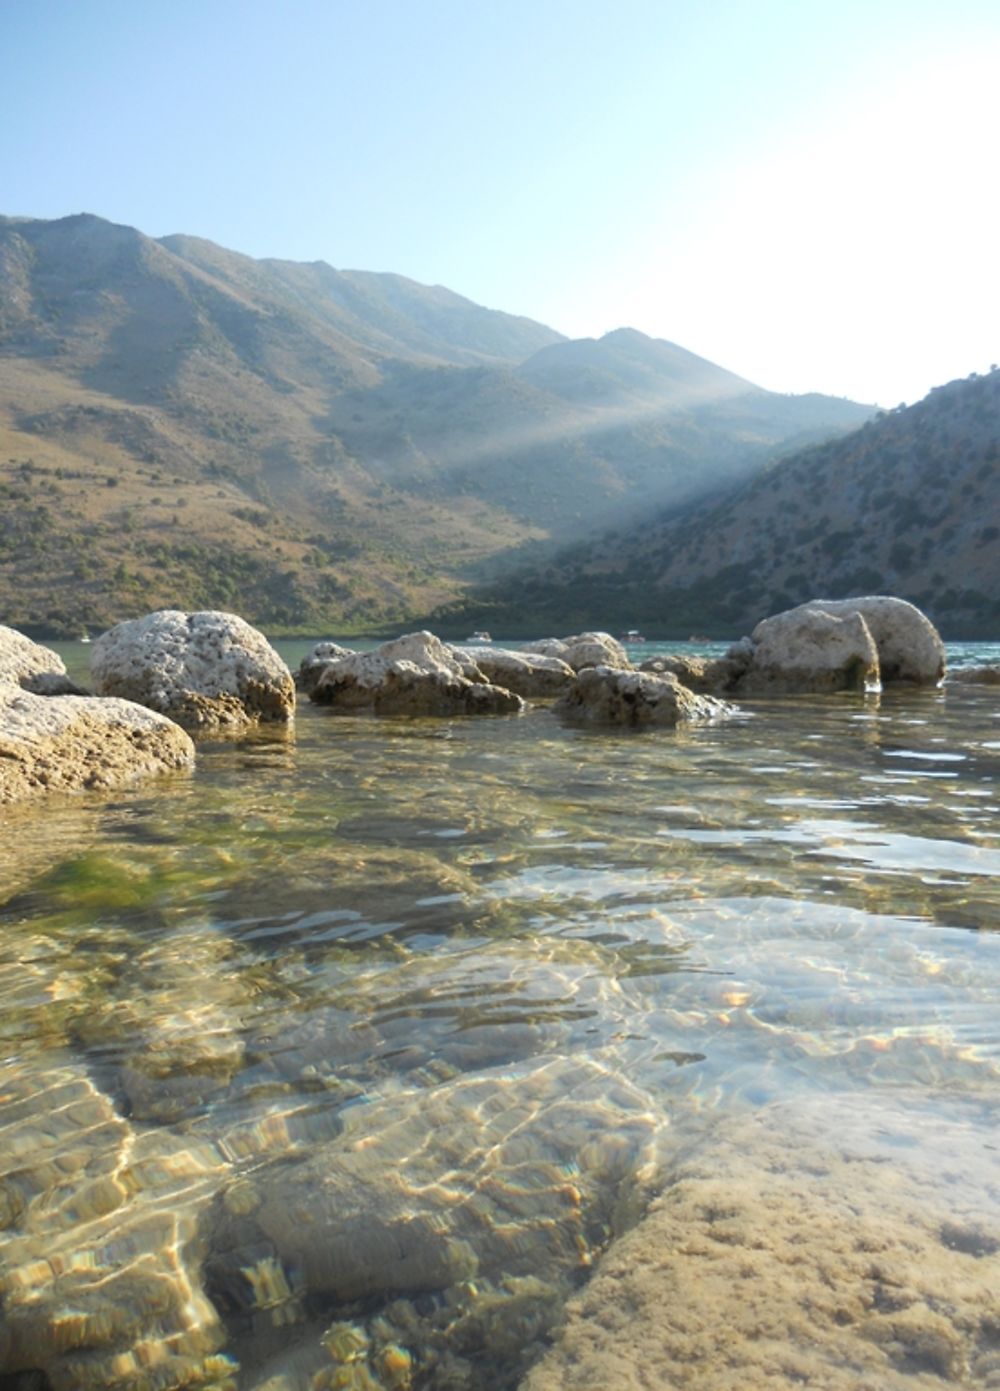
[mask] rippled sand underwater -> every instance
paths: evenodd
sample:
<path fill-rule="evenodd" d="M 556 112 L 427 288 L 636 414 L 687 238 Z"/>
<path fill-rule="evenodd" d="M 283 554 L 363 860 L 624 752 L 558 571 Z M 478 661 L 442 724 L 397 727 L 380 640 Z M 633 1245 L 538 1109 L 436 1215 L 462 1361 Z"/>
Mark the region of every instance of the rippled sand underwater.
<path fill-rule="evenodd" d="M 61 799 L 7 816 L 0 935 L 2 1388 L 315 1388 L 695 1387 L 1000 1385 L 1000 1164 L 997 1133 L 1000 954 L 1000 711 L 994 687 L 757 702 L 735 722 L 666 734 L 566 731 L 542 708 L 515 719 L 377 722 L 302 708 L 293 737 L 201 746 L 199 768 L 122 796 Z"/>

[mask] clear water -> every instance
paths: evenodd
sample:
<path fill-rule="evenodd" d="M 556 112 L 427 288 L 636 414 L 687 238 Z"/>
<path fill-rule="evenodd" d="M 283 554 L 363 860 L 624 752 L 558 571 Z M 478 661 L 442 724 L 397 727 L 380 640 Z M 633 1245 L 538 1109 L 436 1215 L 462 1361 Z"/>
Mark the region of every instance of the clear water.
<path fill-rule="evenodd" d="M 973 1140 L 992 1145 L 1000 1087 L 1000 702 L 996 687 L 951 686 L 939 690 L 747 703 L 739 719 L 707 727 L 636 735 L 565 730 L 544 707 L 511 719 L 375 721 L 301 707 L 293 734 L 200 745 L 197 769 L 123 794 L 60 799 L 6 813 L 0 914 L 2 1292 L 10 1331 L 0 1343 L 0 1386 L 425 1387 L 512 1387 L 540 1351 L 565 1299 L 666 1180 L 677 1148 L 771 1104 L 910 1104 L 931 1146 L 957 1098 L 976 1104 Z M 1000 659 L 1000 646 L 951 648 L 951 664 Z M 308 644 L 278 644 L 293 666 Z M 77 672 L 87 649 L 66 648 Z"/>

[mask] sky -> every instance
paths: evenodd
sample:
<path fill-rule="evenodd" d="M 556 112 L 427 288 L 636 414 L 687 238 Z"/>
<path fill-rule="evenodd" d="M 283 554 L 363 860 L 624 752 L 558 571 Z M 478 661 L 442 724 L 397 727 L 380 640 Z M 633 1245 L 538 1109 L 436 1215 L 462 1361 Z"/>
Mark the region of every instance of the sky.
<path fill-rule="evenodd" d="M 208 0 L 0 0 L 0 213 L 51 219 L 85 210 L 158 236 L 184 231 L 248 254 L 403 274 L 583 338 L 628 325 L 691 350 L 773 391 L 819 391 L 891 408 L 1000 360 L 1000 2 L 991 0 Z"/>

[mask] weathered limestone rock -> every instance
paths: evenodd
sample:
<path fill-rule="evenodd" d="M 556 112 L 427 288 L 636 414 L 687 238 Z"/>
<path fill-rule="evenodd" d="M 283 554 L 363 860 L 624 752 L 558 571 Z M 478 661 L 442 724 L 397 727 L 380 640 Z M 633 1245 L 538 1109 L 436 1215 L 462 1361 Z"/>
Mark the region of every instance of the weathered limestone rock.
<path fill-rule="evenodd" d="M 1000 665 L 985 664 L 953 669 L 948 673 L 948 684 L 985 685 L 1000 685 Z"/>
<path fill-rule="evenodd" d="M 590 1283 L 572 1300 L 556 1344 L 521 1383 L 521 1391 L 626 1391 L 681 1385 L 707 1391 L 744 1387 L 775 1391 L 798 1385 L 829 1391 L 910 1391 L 946 1385 L 995 1386 L 997 1353 L 996 1251 L 1000 1248 L 1000 1164 L 976 1125 L 893 1102 L 882 1092 L 866 1109 L 858 1097 L 769 1105 L 740 1125 L 732 1120 L 675 1171 L 644 1219 L 605 1255 Z"/>
<path fill-rule="evenodd" d="M 534 653 L 559 658 L 577 672 L 586 667 L 600 666 L 623 670 L 632 670 L 632 664 L 621 644 L 608 633 L 599 631 L 570 636 L 563 639 L 546 639 L 527 644 L 520 650 L 524 653 Z"/>
<path fill-rule="evenodd" d="M 0 682 L 10 682 L 39 695 L 84 694 L 69 678 L 62 658 L 51 650 L 34 642 L 14 629 L 0 625 Z"/>
<path fill-rule="evenodd" d="M 554 707 L 556 714 L 572 722 L 637 727 L 653 726 L 672 727 L 683 722 L 717 719 L 733 713 L 733 708 L 722 701 L 709 696 L 698 695 L 687 689 L 671 672 L 660 675 L 632 671 L 624 672 L 600 666 L 584 669 Z"/>
<path fill-rule="evenodd" d="M 574 678 L 574 669 L 561 658 L 523 650 L 517 651 L 499 648 L 472 649 L 452 646 L 452 650 L 459 662 L 472 662 L 488 681 L 527 698 L 543 698 L 556 695 L 566 688 Z"/>
<path fill-rule="evenodd" d="M 424 631 L 404 636 L 367 653 L 358 653 L 329 662 L 316 680 L 310 699 L 346 712 L 366 711 L 378 715 L 426 715 L 497 714 L 518 713 L 525 707 L 521 697 L 482 679 L 472 680 L 466 673 L 471 663 L 462 663 L 431 633 Z"/>
<path fill-rule="evenodd" d="M 933 624 L 921 611 L 907 601 L 891 596 L 865 596 L 840 600 L 813 600 L 788 613 L 798 614 L 805 610 L 818 611 L 838 617 L 860 614 L 873 638 L 877 651 L 882 684 L 905 682 L 920 684 L 936 684 L 943 678 L 946 666 L 946 657 L 943 643 Z M 759 623 L 750 638 L 756 643 L 760 641 L 758 634 L 763 625 Z M 772 618 L 763 621 L 772 624 Z"/>
<path fill-rule="evenodd" d="M 215 611 L 187 612 L 164 610 L 117 625 L 99 638 L 92 650 L 91 669 L 99 694 L 123 697 L 160 712 L 188 728 L 240 728 L 259 721 L 290 721 L 294 712 L 294 683 L 288 668 L 259 632 L 236 615 Z"/>
<path fill-rule="evenodd" d="M 684 686 L 698 694 L 726 695 L 734 691 L 740 678 L 747 669 L 750 659 L 750 650 L 744 651 L 735 645 L 726 656 L 718 657 L 702 657 L 684 654 L 670 653 L 643 662 L 638 670 L 655 674 L 673 673 Z"/>
<path fill-rule="evenodd" d="M 316 681 L 327 664 L 331 661 L 352 655 L 354 650 L 343 647 L 332 641 L 322 641 L 314 646 L 301 661 L 294 678 L 297 690 L 311 697 Z"/>
<path fill-rule="evenodd" d="M 0 805 L 54 790 L 73 791 L 124 787 L 143 777 L 190 766 L 194 760 L 194 748 L 190 736 L 164 716 L 122 699 L 97 700 L 74 695 L 43 697 L 20 689 L 19 685 L 0 683 Z"/>
<path fill-rule="evenodd" d="M 880 666 L 876 644 L 866 622 L 857 611 L 830 612 L 807 605 L 777 615 L 758 624 L 752 634 L 754 648 L 750 665 L 738 680 L 739 694 L 813 693 L 874 688 L 878 686 Z"/>

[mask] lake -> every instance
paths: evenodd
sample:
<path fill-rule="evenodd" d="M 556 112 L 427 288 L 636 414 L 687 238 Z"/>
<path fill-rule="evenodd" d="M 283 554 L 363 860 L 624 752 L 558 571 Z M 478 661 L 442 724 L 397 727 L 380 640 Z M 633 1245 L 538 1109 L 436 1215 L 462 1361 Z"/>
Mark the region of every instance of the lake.
<path fill-rule="evenodd" d="M 688 1385 L 723 1387 L 727 1340 L 750 1385 L 861 1385 L 875 1356 L 886 1371 L 871 1386 L 1000 1385 L 1000 1314 L 973 1281 L 999 1286 L 1000 1174 L 996 1151 L 1000 1077 L 1000 699 L 997 687 L 946 685 L 942 689 L 747 701 L 731 722 L 643 734 L 565 729 L 544 706 L 512 718 L 377 721 L 300 705 L 293 732 L 200 744 L 197 768 L 118 794 L 58 798 L 5 812 L 0 924 L 2 1298 L 0 1388 L 434 1388 L 601 1385 L 543 1356 L 569 1299 L 574 1337 L 609 1299 L 616 1252 L 635 1250 L 650 1203 L 661 1223 L 674 1201 L 671 1249 L 690 1263 L 677 1202 L 699 1182 L 765 1200 L 805 1253 L 837 1244 L 808 1222 L 837 1199 L 829 1231 L 879 1230 L 886 1250 L 940 1237 L 942 1279 L 922 1253 L 912 1294 L 885 1302 L 906 1280 L 830 1266 L 804 1256 L 795 1288 L 758 1254 L 772 1237 L 731 1236 L 715 1255 L 756 1270 L 755 1297 L 812 1311 L 767 1342 L 776 1380 L 752 1373 L 764 1326 L 720 1284 L 716 1340 L 663 1343 L 662 1384 L 687 1357 Z M 844 1383 L 794 1369 L 818 1341 L 848 1360 Z M 884 1292 L 825 1312 L 822 1292 L 864 1281 Z M 1000 644 L 950 646 L 950 664 L 1000 660 Z M 82 674 L 86 648 L 57 644 L 72 671 Z M 838 1161 L 812 1193 L 818 1148 Z M 275 644 L 293 667 L 310 644 Z M 636 659 L 685 645 L 645 644 Z"/>

